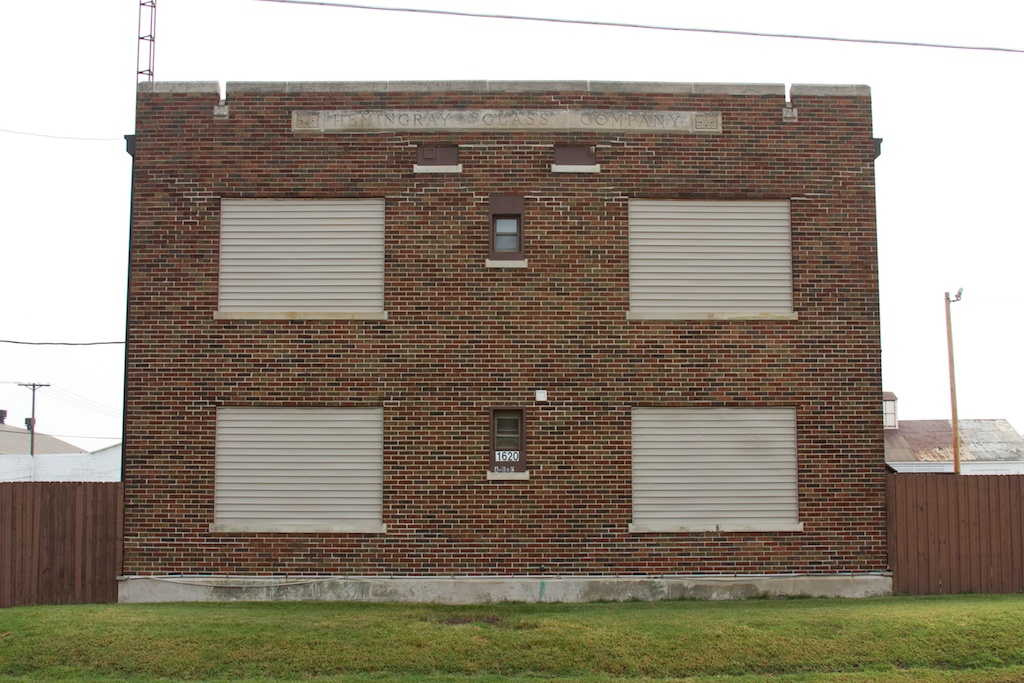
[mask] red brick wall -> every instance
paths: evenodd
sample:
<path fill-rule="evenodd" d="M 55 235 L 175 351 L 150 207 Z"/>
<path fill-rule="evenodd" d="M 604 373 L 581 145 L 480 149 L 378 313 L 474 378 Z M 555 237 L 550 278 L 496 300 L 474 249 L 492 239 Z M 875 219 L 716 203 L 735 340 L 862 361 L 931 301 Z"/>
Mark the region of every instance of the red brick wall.
<path fill-rule="evenodd" d="M 214 119 L 215 93 L 143 93 L 139 96 L 132 227 L 125 456 L 125 573 L 481 574 L 558 573 L 576 574 L 854 572 L 886 569 L 877 269 L 870 99 L 866 96 L 796 96 L 799 121 L 783 123 L 781 95 L 589 93 L 239 93 L 230 95 L 230 118 Z M 383 534 L 212 534 L 215 414 L 218 405 L 385 406 Z M 631 534 L 630 408 L 634 406 L 796 406 L 800 533 Z M 386 197 L 385 321 L 217 321 L 219 198 L 337 198 Z M 628 199 L 791 199 L 795 321 L 628 321 L 628 203 Z M 291 132 L 291 111 L 359 108 L 647 108 L 722 112 L 722 134 L 403 132 L 316 135 Z M 526 408 L 531 480 L 487 482 L 489 409 L 517 405 Z M 490 193 L 524 194 L 528 269 L 486 269 Z M 412 174 L 417 144 L 459 144 L 463 174 Z M 552 143 L 598 145 L 599 174 L 553 174 Z M 533 403 L 535 388 L 548 389 L 548 403 Z"/>

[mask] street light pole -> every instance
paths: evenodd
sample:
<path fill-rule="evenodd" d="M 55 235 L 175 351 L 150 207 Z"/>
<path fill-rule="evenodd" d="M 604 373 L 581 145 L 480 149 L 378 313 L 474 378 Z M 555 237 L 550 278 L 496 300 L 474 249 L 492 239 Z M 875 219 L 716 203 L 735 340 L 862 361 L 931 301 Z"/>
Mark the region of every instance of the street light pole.
<path fill-rule="evenodd" d="M 950 307 L 951 303 L 960 301 L 964 288 L 960 288 L 952 300 L 948 291 L 945 295 L 945 309 L 949 366 L 952 419 L 953 454 L 953 468 L 954 474 L 960 475 L 960 445 L 955 378 L 953 342 Z"/>

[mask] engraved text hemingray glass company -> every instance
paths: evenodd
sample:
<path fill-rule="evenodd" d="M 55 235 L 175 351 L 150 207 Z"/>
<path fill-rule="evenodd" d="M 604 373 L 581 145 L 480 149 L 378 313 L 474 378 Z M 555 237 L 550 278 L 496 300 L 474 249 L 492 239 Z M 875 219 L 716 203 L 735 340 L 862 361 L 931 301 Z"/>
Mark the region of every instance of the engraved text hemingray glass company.
<path fill-rule="evenodd" d="M 477 109 L 449 110 L 413 110 L 379 109 L 371 110 L 299 111 L 293 112 L 293 130 L 332 133 L 395 130 L 492 130 L 513 131 L 517 130 L 642 131 L 660 133 L 721 133 L 721 114 L 716 112 L 655 111 L 646 110 L 540 109 L 505 110 Z"/>

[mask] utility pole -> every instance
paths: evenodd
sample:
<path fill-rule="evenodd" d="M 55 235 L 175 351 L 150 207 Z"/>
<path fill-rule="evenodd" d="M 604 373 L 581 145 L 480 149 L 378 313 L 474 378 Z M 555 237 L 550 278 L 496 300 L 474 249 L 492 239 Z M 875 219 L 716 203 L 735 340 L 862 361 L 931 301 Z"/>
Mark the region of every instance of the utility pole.
<path fill-rule="evenodd" d="M 964 288 L 960 288 L 952 300 L 949 293 L 945 291 L 945 313 L 946 319 L 951 401 L 952 413 L 953 461 L 953 468 L 954 474 L 960 475 L 960 444 L 955 379 L 953 343 L 950 307 L 951 303 L 960 301 Z"/>
<path fill-rule="evenodd" d="M 31 417 L 26 419 L 25 422 L 30 434 L 30 455 L 34 457 L 34 437 L 36 418 L 35 419 L 36 405 L 36 392 L 38 388 L 51 386 L 46 383 L 19 383 L 19 386 L 30 388 L 32 392 L 32 408 Z"/>

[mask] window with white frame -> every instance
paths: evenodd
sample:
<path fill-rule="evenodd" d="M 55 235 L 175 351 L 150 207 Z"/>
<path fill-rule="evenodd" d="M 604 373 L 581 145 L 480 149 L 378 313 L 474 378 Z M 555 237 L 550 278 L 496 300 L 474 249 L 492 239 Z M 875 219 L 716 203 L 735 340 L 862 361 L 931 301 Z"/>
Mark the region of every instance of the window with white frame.
<path fill-rule="evenodd" d="M 629 233 L 630 319 L 796 318 L 793 308 L 790 210 L 789 201 L 682 201 L 632 199 L 629 203 Z"/>
<path fill-rule="evenodd" d="M 897 415 L 897 400 L 895 395 L 887 392 L 883 396 L 883 424 L 885 429 L 898 429 L 899 425 Z"/>
<path fill-rule="evenodd" d="M 633 520 L 630 532 L 785 531 L 802 531 L 798 510 L 795 409 L 789 407 L 637 407 L 632 410 Z"/>
<path fill-rule="evenodd" d="M 366 199 L 309 200 L 223 199 L 222 204 L 218 317 L 253 319 L 337 318 L 386 319 L 384 308 L 384 199 Z"/>
<path fill-rule="evenodd" d="M 228 532 L 329 532 L 380 533 L 386 530 L 382 522 L 383 454 L 383 409 L 375 408 L 220 407 L 216 419 L 215 520 L 210 530 Z"/>

